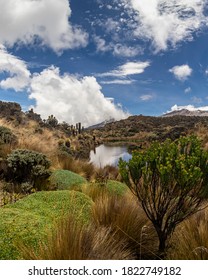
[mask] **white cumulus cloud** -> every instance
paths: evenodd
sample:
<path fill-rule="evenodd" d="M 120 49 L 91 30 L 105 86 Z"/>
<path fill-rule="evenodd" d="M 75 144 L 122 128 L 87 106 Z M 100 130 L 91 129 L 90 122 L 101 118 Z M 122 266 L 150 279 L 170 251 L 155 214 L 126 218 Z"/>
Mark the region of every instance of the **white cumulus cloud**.
<path fill-rule="evenodd" d="M 30 72 L 27 68 L 27 66 L 25 62 L 18 58 L 7 52 L 6 48 L 2 45 L 0 45 L 0 73 L 4 73 L 8 75 L 8 77 L 6 78 L 0 79 L 0 87 L 4 89 L 13 89 L 16 91 L 21 91 L 25 89 L 29 85 L 30 81 Z"/>
<path fill-rule="evenodd" d="M 143 49 L 140 47 L 134 47 L 123 44 L 117 43 L 110 42 L 112 43 L 107 43 L 105 39 L 104 39 L 99 36 L 93 36 L 96 47 L 97 52 L 103 52 L 101 53 L 111 52 L 114 56 L 123 57 L 134 57 L 139 54 L 143 53 Z"/>
<path fill-rule="evenodd" d="M 81 46 L 86 46 L 88 39 L 87 34 L 79 28 L 70 24 L 69 19 L 71 15 L 71 11 L 68 0 L 57 0 L 59 1 L 50 0 L 0 0 L 0 43 L 5 45 L 11 47 L 16 43 L 27 44 L 25 45 L 32 44 L 39 42 L 39 44 L 50 47 L 52 49 L 56 52 L 60 52 L 64 50 Z"/>
<path fill-rule="evenodd" d="M 175 66 L 173 68 L 169 69 L 169 72 L 173 73 L 176 79 L 183 81 L 187 79 L 192 73 L 192 69 L 188 66 L 190 65 L 183 64 L 185 65 Z"/>
<path fill-rule="evenodd" d="M 169 45 L 175 47 L 180 41 L 189 41 L 193 39 L 193 34 L 197 31 L 202 30 L 205 25 L 208 21 L 204 13 L 204 10 L 207 0 L 137 0 L 121 0 L 126 4 L 125 6 L 126 10 L 130 13 L 134 12 L 134 35 L 138 38 L 151 41 L 155 51 L 156 52 L 167 49 Z"/>
<path fill-rule="evenodd" d="M 3 77 L 0 76 L 0 88 L 7 89 L 12 89 L 16 91 L 26 91 L 31 99 L 35 100 L 34 110 L 41 115 L 42 118 L 46 118 L 52 114 L 60 121 L 65 121 L 72 124 L 80 122 L 86 127 L 112 118 L 116 120 L 127 118 L 129 114 L 123 111 L 121 104 L 115 104 L 113 98 L 105 97 L 101 90 L 102 89 L 94 76 L 88 76 L 81 78 L 77 78 L 76 76 L 68 74 L 68 73 L 61 75 L 59 68 L 52 66 L 43 70 L 41 73 L 35 73 L 31 74 L 27 67 L 27 63 L 13 55 L 8 53 L 4 46 L 0 45 L 0 73 L 3 73 Z"/>
<path fill-rule="evenodd" d="M 113 53 L 115 56 L 128 57 L 133 57 L 137 55 L 142 53 L 143 52 L 142 48 L 138 47 L 133 47 L 125 45 L 119 44 L 120 43 L 113 45 Z"/>
<path fill-rule="evenodd" d="M 98 36 L 94 36 L 94 41 L 96 45 L 96 48 L 98 52 L 106 52 L 111 50 L 112 48 L 112 46 L 108 44 L 107 45 L 105 39 L 102 38 Z"/>
<path fill-rule="evenodd" d="M 51 114 L 55 115 L 59 121 L 65 121 L 69 123 L 81 122 L 85 127 L 91 125 L 98 123 L 111 118 L 118 120 L 129 116 L 129 114 L 124 112 L 120 107 L 115 105 L 110 99 L 106 98 L 101 91 L 101 87 L 96 80 L 95 77 L 84 77 L 80 79 L 69 74 L 61 75 L 58 68 L 52 67 L 47 69 L 36 75 L 35 74 L 31 82 L 31 92 L 29 97 L 35 100 L 36 104 L 34 110 L 44 118 L 46 118 Z"/>

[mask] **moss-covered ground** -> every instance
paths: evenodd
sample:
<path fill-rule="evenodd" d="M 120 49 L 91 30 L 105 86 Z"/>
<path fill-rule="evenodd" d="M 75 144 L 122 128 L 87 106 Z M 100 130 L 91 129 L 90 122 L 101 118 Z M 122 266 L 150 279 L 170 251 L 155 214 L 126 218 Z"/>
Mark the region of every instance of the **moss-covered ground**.
<path fill-rule="evenodd" d="M 53 187 L 57 188 L 59 190 L 64 190 L 68 189 L 69 190 L 75 187 L 78 189 L 83 184 L 87 182 L 86 179 L 79 175 L 73 172 L 67 170 L 63 170 L 62 169 L 58 170 L 55 170 L 50 177 L 49 182 L 52 188 Z"/>
<path fill-rule="evenodd" d="M 119 195 L 124 195 L 128 189 L 127 185 L 118 181 L 112 180 L 108 180 L 107 183 L 107 190 L 111 193 Z"/>
<path fill-rule="evenodd" d="M 18 201 L 15 203 L 0 208 L 0 259 L 21 259 L 21 254 L 19 249 L 19 244 L 23 244 L 35 248 L 39 241 L 43 241 L 46 236 L 53 230 L 53 227 L 58 219 L 64 215 L 73 214 L 75 218 L 82 222 L 86 223 L 90 218 L 92 200 L 87 196 L 80 192 L 64 190 L 66 191 L 39 192 L 28 196 L 23 199 Z"/>

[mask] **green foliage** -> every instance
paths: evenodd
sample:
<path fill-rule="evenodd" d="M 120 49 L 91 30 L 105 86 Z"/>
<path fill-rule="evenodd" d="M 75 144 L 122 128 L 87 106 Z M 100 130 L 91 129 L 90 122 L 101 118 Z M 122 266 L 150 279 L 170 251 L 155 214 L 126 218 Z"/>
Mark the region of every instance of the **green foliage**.
<path fill-rule="evenodd" d="M 121 196 L 125 194 L 128 189 L 127 185 L 123 183 L 113 180 L 108 180 L 106 185 L 107 189 L 110 193 L 115 194 Z"/>
<path fill-rule="evenodd" d="M 9 128 L 2 126 L 0 126 L 0 144 L 11 144 L 16 142 L 17 140 L 17 138 L 12 132 Z"/>
<path fill-rule="evenodd" d="M 170 181 L 175 181 L 175 183 L 183 189 L 187 189 L 188 192 L 191 189 L 202 180 L 203 180 L 202 184 L 206 189 L 208 185 L 208 153 L 203 150 L 200 141 L 194 136 L 189 137 L 182 137 L 172 143 L 169 139 L 161 144 L 157 142 L 153 143 L 150 148 L 142 153 L 137 151 L 133 153 L 132 158 L 127 164 L 125 161 L 120 160 L 119 166 L 122 177 L 125 182 L 130 186 L 130 176 L 136 186 L 140 181 L 142 177 L 144 181 L 143 184 L 148 184 L 151 177 L 155 172 L 159 176 L 161 184 L 165 189 L 170 183 Z"/>
<path fill-rule="evenodd" d="M 68 189 L 69 190 L 75 187 L 77 187 L 77 189 L 81 189 L 81 185 L 87 182 L 86 179 L 79 175 L 73 172 L 66 170 L 55 170 L 50 177 L 50 185 L 60 190 L 64 190 Z"/>
<path fill-rule="evenodd" d="M 8 173 L 9 179 L 19 183 L 23 183 L 27 182 L 36 187 L 39 188 L 41 183 L 47 178 L 49 177 L 51 173 L 48 169 L 50 166 L 50 162 L 44 154 L 29 150 L 17 149 L 12 152 L 7 158 L 8 168 L 9 168 Z"/>
<path fill-rule="evenodd" d="M 21 200 L 20 200 L 13 204 L 0 208 L 0 259 L 22 259 L 21 255 L 20 244 L 24 244 L 24 245 L 35 249 L 40 241 L 43 242 L 54 228 L 58 220 L 62 216 L 69 215 L 69 213 L 73 215 L 75 219 L 81 223 L 88 223 L 90 219 L 92 200 L 87 196 L 79 192 L 71 191 L 40 192 L 30 195 Z"/>
<path fill-rule="evenodd" d="M 173 142 L 167 140 L 161 144 L 157 142 L 153 143 L 149 149 L 143 152 L 134 152 L 131 159 L 128 163 L 122 160 L 119 163 L 119 169 L 123 180 L 137 197 L 149 219 L 151 220 L 158 234 L 160 242 L 160 251 L 164 252 L 167 240 L 174 230 L 176 226 L 187 217 L 196 212 L 199 208 L 203 201 L 204 196 L 208 188 L 208 153 L 202 149 L 200 141 L 194 136 L 182 137 Z"/>

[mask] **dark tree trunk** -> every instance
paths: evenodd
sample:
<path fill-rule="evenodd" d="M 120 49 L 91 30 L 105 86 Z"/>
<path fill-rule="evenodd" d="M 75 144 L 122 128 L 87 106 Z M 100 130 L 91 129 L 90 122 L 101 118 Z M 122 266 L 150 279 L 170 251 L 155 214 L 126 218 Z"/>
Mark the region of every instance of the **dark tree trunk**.
<path fill-rule="evenodd" d="M 158 238 L 159 238 L 159 242 L 158 255 L 160 259 L 164 259 L 165 258 L 166 250 L 167 236 L 168 238 L 167 234 L 166 234 L 162 231 L 161 230 L 157 230 Z"/>

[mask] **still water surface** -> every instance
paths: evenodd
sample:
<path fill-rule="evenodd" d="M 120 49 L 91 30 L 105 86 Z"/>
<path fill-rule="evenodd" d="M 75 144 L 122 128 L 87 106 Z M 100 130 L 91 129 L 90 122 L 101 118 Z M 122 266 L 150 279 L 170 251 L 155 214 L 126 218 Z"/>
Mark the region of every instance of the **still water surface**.
<path fill-rule="evenodd" d="M 90 162 L 92 162 L 95 166 L 99 167 L 103 167 L 107 165 L 117 166 L 119 159 L 120 158 L 121 158 L 127 161 L 131 158 L 131 155 L 128 153 L 127 148 L 126 146 L 112 146 L 104 145 L 104 144 L 95 148 L 95 151 L 92 150 L 90 153 Z"/>

